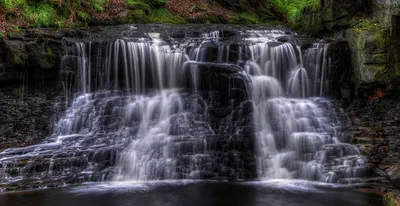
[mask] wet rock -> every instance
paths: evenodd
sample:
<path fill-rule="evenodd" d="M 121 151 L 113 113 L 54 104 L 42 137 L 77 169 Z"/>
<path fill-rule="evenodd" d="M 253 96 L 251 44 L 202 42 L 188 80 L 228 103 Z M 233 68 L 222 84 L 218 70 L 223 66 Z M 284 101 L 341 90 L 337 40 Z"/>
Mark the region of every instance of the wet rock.
<path fill-rule="evenodd" d="M 400 153 L 398 150 L 400 143 L 400 136 L 399 138 L 400 128 L 398 122 L 400 113 L 399 100 L 392 98 L 394 94 L 388 94 L 383 98 L 375 100 L 361 99 L 356 100 L 346 109 L 346 113 L 350 116 L 351 124 L 359 129 L 352 128 L 355 132 L 351 133 L 353 138 L 352 142 L 367 156 L 376 176 L 388 178 L 390 182 L 383 184 L 387 189 L 391 185 L 396 188 L 400 188 L 400 170 L 398 166 L 398 160 L 400 157 Z M 367 97 L 370 94 L 366 94 Z"/>
<path fill-rule="evenodd" d="M 54 90 L 47 90 L 47 95 L 45 90 L 38 92 L 28 92 L 28 87 L 20 86 L 9 91 L 5 91 L 0 88 L 0 122 L 3 122 L 0 126 L 0 150 L 11 147 L 19 147 L 31 145 L 39 142 L 49 135 L 56 114 L 57 108 L 54 106 L 56 95 Z"/>
<path fill-rule="evenodd" d="M 390 167 L 391 168 L 386 169 L 386 173 L 387 173 L 392 185 L 396 188 L 399 189 L 400 189 L 400 168 L 398 164 L 396 164 Z"/>

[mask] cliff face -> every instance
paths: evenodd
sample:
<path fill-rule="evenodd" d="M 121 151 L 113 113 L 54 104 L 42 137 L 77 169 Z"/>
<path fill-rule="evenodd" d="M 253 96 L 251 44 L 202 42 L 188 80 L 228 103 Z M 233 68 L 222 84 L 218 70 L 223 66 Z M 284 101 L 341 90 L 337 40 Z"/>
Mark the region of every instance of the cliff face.
<path fill-rule="evenodd" d="M 63 53 L 61 38 L 57 32 L 48 33 L 44 30 L 32 30 L 23 35 L 15 36 L 11 36 L 6 40 L 0 41 L 0 120 L 1 124 L 0 129 L 0 140 L 1 138 L 0 150 L 10 147 L 23 146 L 27 146 L 39 142 L 48 135 L 51 129 L 51 124 L 54 120 L 57 109 L 55 103 L 61 90 L 58 83 L 59 77 L 59 70 L 60 60 Z"/>
<path fill-rule="evenodd" d="M 303 12 L 299 21 L 299 26 L 310 33 L 319 36 L 326 36 L 343 39 L 349 42 L 352 55 L 352 62 L 351 66 L 354 72 L 352 83 L 358 86 L 364 84 L 389 83 L 395 79 L 400 73 L 400 68 L 398 64 L 398 38 L 400 6 L 398 1 L 385 0 L 353 1 L 344 0 L 338 1 L 325 0 L 321 2 L 321 9 L 306 8 Z"/>

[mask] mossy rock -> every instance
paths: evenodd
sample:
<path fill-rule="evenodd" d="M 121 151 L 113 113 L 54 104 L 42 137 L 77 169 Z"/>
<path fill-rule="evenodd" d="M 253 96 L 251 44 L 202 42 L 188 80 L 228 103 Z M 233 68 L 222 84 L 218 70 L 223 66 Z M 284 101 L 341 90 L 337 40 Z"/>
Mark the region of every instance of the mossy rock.
<path fill-rule="evenodd" d="M 61 41 L 49 41 L 44 39 L 40 39 L 36 44 L 26 44 L 27 51 L 30 55 L 29 56 L 29 61 L 27 66 L 31 69 L 38 71 L 43 70 L 47 74 L 50 70 L 56 72 L 59 68 L 61 59 L 64 54 L 64 47 Z"/>
<path fill-rule="evenodd" d="M 379 53 L 377 54 L 366 54 L 366 62 L 364 63 L 371 64 L 386 64 L 387 62 L 388 57 L 387 53 Z"/>
<path fill-rule="evenodd" d="M 399 197 L 398 197 L 393 193 L 391 192 L 384 195 L 384 202 L 385 206 L 400 206 L 400 202 Z"/>
<path fill-rule="evenodd" d="M 376 54 L 377 53 L 381 53 L 386 51 L 386 43 L 384 35 L 379 31 L 375 31 L 377 32 L 368 32 L 365 36 L 364 34 L 365 40 L 365 52 L 368 53 L 372 53 Z"/>
<path fill-rule="evenodd" d="M 6 47 L 8 51 L 8 56 L 9 62 L 8 60 L 9 67 L 20 67 L 25 65 L 28 60 L 28 55 L 25 48 L 25 44 L 23 42 L 16 40 L 7 40 L 6 42 L 5 40 Z"/>
<path fill-rule="evenodd" d="M 357 71 L 359 78 L 359 83 L 380 82 L 390 82 L 396 75 L 397 77 L 397 72 L 393 72 L 389 67 L 388 60 L 388 49 L 387 47 L 388 37 L 386 34 L 386 29 L 384 29 L 384 26 L 372 21 L 363 21 L 354 27 L 348 30 L 348 37 L 351 48 L 352 54 L 352 64 L 354 68 L 358 68 Z"/>
<path fill-rule="evenodd" d="M 400 72 L 396 70 L 389 68 L 385 63 L 385 69 L 381 69 L 376 73 L 375 78 L 376 81 L 385 82 L 387 83 L 392 81 L 394 79 L 400 75 Z"/>
<path fill-rule="evenodd" d="M 363 83 L 374 82 L 380 82 L 385 80 L 385 79 L 382 74 L 387 72 L 385 70 L 387 69 L 386 64 L 375 64 L 367 65 L 369 64 L 364 64 L 358 69 L 360 69 L 359 73 L 360 73 L 361 82 Z"/>
<path fill-rule="evenodd" d="M 41 69 L 45 69 L 45 70 L 49 69 L 53 69 L 54 67 L 57 63 L 56 57 L 54 53 L 51 48 L 47 47 L 48 48 L 43 49 L 40 55 L 39 60 L 39 65 Z"/>
<path fill-rule="evenodd" d="M 323 24 L 322 15 L 321 11 L 312 7 L 307 7 L 302 10 L 300 15 L 298 19 L 298 23 L 295 26 L 306 32 L 312 35 L 318 35 L 323 29 Z"/>

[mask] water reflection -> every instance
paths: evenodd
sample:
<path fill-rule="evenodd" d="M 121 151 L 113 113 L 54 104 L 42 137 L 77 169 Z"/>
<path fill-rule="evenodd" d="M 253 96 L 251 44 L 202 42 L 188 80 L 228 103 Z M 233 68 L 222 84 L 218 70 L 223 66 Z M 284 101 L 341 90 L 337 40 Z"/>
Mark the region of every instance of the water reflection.
<path fill-rule="evenodd" d="M 129 183 L 92 184 L 75 187 L 71 187 L 10 193 L 0 194 L 0 205 L 15 206 L 89 206 L 93 205 L 100 206 L 136 206 L 146 205 L 175 206 L 182 205 L 199 206 L 244 205 L 248 206 L 269 205 L 273 206 L 278 205 L 286 205 L 303 206 L 317 205 L 332 206 L 337 205 L 344 206 L 348 205 L 355 206 L 376 206 L 383 205 L 381 197 L 375 194 L 363 193 L 354 189 L 339 187 L 332 185 L 313 183 L 302 181 L 280 181 L 258 182 L 234 183 L 223 182 L 185 181 L 174 182 L 174 181 L 165 182 Z"/>

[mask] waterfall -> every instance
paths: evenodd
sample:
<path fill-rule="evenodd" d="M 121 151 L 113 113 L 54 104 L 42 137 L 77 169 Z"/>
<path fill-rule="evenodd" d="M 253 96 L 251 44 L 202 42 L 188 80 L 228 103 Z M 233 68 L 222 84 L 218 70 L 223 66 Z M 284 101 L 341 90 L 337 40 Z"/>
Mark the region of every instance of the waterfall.
<path fill-rule="evenodd" d="M 330 73 L 329 44 L 315 44 L 304 52 L 298 44 L 278 41 L 288 32 L 273 30 L 246 30 L 236 33 L 235 37 L 225 39 L 223 30 L 214 30 L 210 32 L 196 33 L 195 37 L 167 38 L 158 33 L 151 32 L 142 37 L 124 37 L 102 42 L 68 42 L 61 66 L 64 75 L 62 84 L 68 107 L 63 115 L 54 125 L 53 133 L 43 143 L 23 148 L 8 149 L 0 153 L 0 177 L 3 182 L 10 183 L 30 179 L 39 180 L 42 185 L 58 185 L 88 181 L 139 181 L 173 179 L 232 179 L 239 180 L 256 178 L 263 179 L 303 179 L 327 182 L 339 182 L 344 178 L 364 177 L 367 171 L 366 161 L 355 147 L 341 142 L 340 122 L 336 117 L 331 101 L 322 97 L 329 93 Z"/>
<path fill-rule="evenodd" d="M 355 146 L 340 143 L 340 124 L 335 116 L 331 103 L 326 99 L 309 97 L 316 96 L 322 96 L 328 89 L 327 85 L 329 68 L 327 56 L 328 44 L 322 46 L 315 44 L 311 49 L 307 50 L 306 65 L 302 63 L 298 47 L 287 43 L 282 44 L 270 43 L 271 39 L 263 43 L 259 43 L 248 47 L 248 54 L 253 62 L 245 67 L 247 72 L 251 77 L 253 85 L 253 95 L 254 119 L 257 173 L 260 179 L 305 179 L 326 182 L 337 182 L 343 178 L 351 178 L 367 176 L 368 171 L 367 162 Z"/>

